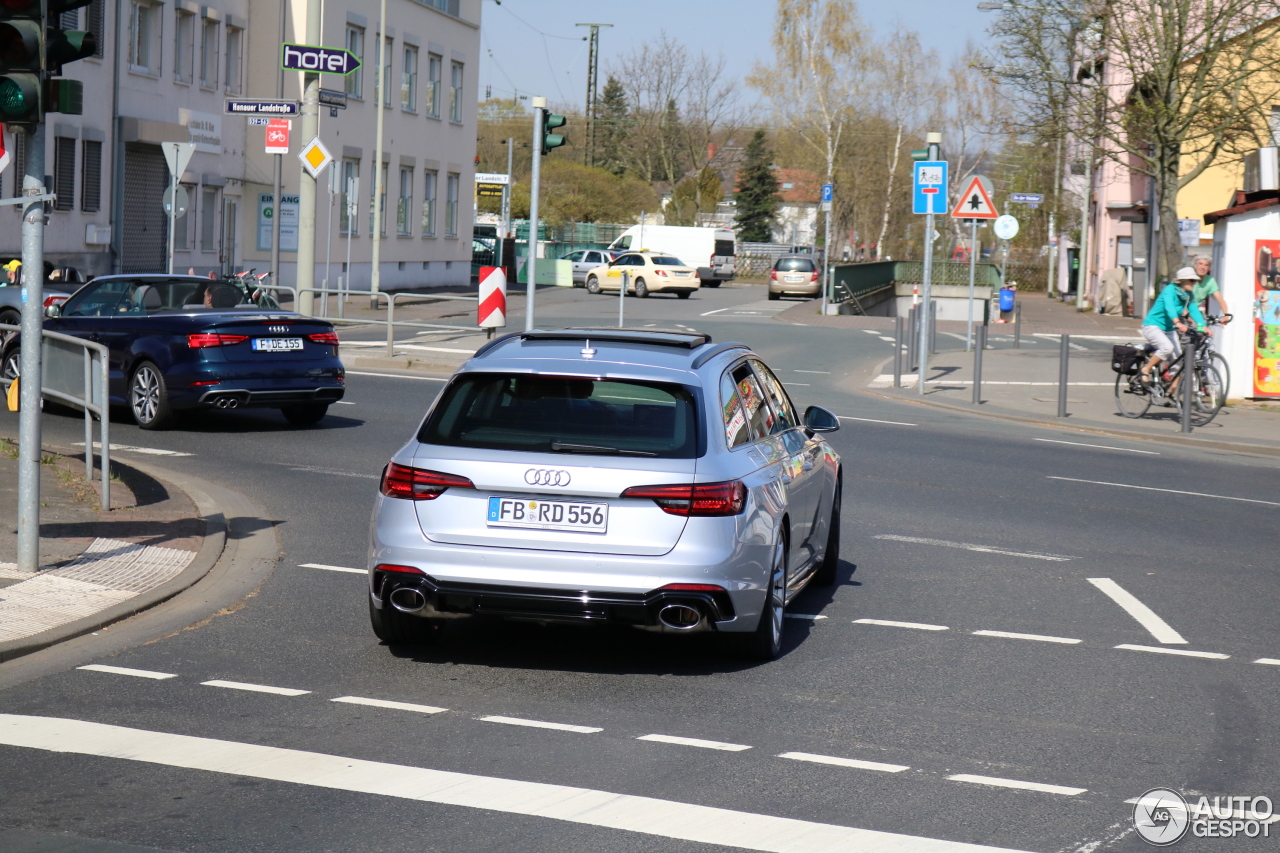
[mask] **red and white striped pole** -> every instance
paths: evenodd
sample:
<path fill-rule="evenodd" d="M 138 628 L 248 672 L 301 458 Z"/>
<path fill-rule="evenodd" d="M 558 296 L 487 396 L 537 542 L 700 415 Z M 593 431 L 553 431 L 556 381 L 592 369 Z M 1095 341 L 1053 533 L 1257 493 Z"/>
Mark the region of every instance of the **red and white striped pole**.
<path fill-rule="evenodd" d="M 505 327 L 507 310 L 505 270 L 501 267 L 486 267 L 480 269 L 479 283 L 478 322 L 479 327 L 489 329 Z"/>

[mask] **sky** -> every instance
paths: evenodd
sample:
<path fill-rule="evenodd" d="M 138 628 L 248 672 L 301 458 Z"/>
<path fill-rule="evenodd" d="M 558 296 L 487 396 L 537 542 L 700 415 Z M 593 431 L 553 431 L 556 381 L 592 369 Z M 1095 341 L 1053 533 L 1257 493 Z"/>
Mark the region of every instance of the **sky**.
<path fill-rule="evenodd" d="M 491 88 L 493 97 L 510 97 L 517 88 L 521 94 L 546 96 L 554 104 L 584 105 L 588 57 L 587 30 L 576 23 L 613 23 L 614 27 L 601 30 L 600 84 L 602 88 L 611 56 L 625 55 L 638 40 L 656 38 L 663 29 L 692 49 L 725 56 L 728 74 L 741 80 L 757 62 L 771 60 L 770 39 L 776 5 L 774 0 L 642 0 L 624 3 L 595 0 L 500 0 L 483 0 L 480 98 Z M 993 13 L 976 10 L 977 0 L 862 0 L 859 11 L 871 30 L 885 34 L 899 22 L 920 33 L 924 47 L 936 50 L 944 64 L 963 49 L 968 38 L 982 44 Z"/>

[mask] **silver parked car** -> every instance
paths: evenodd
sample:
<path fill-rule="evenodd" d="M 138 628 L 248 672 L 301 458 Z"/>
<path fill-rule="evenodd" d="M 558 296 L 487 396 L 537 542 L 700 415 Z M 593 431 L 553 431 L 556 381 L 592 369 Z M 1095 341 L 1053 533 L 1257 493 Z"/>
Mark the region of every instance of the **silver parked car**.
<path fill-rule="evenodd" d="M 604 250 L 581 250 L 561 255 L 561 259 L 571 261 L 573 282 L 575 287 L 584 285 L 589 271 L 597 267 L 608 264 L 616 257 L 617 253 Z"/>
<path fill-rule="evenodd" d="M 744 343 L 715 344 L 704 334 L 614 329 L 570 329 L 510 334 L 486 344 L 460 369 L 435 401 L 416 435 L 395 453 L 383 474 L 371 526 L 369 606 L 374 633 L 386 643 L 424 642 L 434 620 L 486 615 L 540 621 L 611 622 L 674 633 L 724 632 L 754 659 L 769 660 L 779 655 L 785 604 L 811 582 L 834 583 L 838 558 L 842 475 L 839 458 L 821 434 L 838 429 L 837 416 L 815 405 L 800 418 L 777 378 Z"/>

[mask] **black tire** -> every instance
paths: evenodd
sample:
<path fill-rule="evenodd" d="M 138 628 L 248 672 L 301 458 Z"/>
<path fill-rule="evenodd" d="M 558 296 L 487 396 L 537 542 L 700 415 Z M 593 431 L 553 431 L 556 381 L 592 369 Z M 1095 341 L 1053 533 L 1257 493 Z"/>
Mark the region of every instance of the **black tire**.
<path fill-rule="evenodd" d="M 1224 399 L 1229 393 L 1231 378 L 1229 366 L 1225 358 L 1218 351 L 1212 351 L 1209 358 L 1209 363 L 1218 373 L 1221 378 L 1223 385 L 1223 393 Z"/>
<path fill-rule="evenodd" d="M 5 324 L 21 326 L 21 315 L 18 311 L 7 310 L 0 312 L 0 324 Z M 16 334 L 16 332 L 0 332 L 0 335 L 7 334 Z"/>
<path fill-rule="evenodd" d="M 691 295 L 691 291 L 677 291 L 676 296 L 681 299 L 688 299 Z"/>
<path fill-rule="evenodd" d="M 142 430 L 160 430 L 168 428 L 175 418 L 169 404 L 166 384 L 162 373 L 153 362 L 143 361 L 132 373 L 129 384 L 128 402 L 135 421 Z"/>
<path fill-rule="evenodd" d="M 592 275 L 587 278 L 585 286 L 588 293 L 595 295 L 601 293 L 601 288 L 598 279 L 595 275 Z"/>
<path fill-rule="evenodd" d="M 842 494 L 842 487 L 838 484 L 834 495 L 828 539 L 822 562 L 814 573 L 814 583 L 823 586 L 830 586 L 836 583 L 839 559 Z"/>
<path fill-rule="evenodd" d="M 371 626 L 378 639 L 389 645 L 422 645 L 430 641 L 434 625 L 428 620 L 407 615 L 395 610 L 390 604 L 385 602 L 382 609 L 378 609 L 370 597 L 369 608 Z"/>
<path fill-rule="evenodd" d="M 316 424 L 325 417 L 330 404 L 324 403 L 314 403 L 282 407 L 281 411 L 286 420 L 291 424 L 297 426 L 304 426 Z"/>
<path fill-rule="evenodd" d="M 770 291 L 767 296 L 769 301 L 776 301 L 781 298 L 781 294 Z"/>
<path fill-rule="evenodd" d="M 1127 418 L 1141 418 L 1148 410 L 1153 402 L 1149 389 L 1143 386 L 1139 375 L 1118 374 L 1115 385 L 1115 394 L 1118 411 Z"/>
<path fill-rule="evenodd" d="M 711 279 L 709 280 L 700 280 L 703 287 L 716 288 L 720 287 L 722 281 L 718 279 Z"/>
<path fill-rule="evenodd" d="M 740 652 L 748 659 L 760 662 L 774 661 L 779 657 L 781 650 L 787 579 L 787 539 L 780 538 L 776 547 L 775 557 L 765 604 L 756 629 L 749 634 L 739 634 Z"/>
<path fill-rule="evenodd" d="M 1213 420 L 1225 402 L 1225 385 L 1219 373 L 1213 366 L 1196 367 L 1193 373 L 1194 381 L 1192 404 L 1190 419 L 1193 426 L 1204 426 Z M 1179 409 L 1180 417 L 1183 413 L 1183 396 L 1179 388 L 1177 405 Z"/>
<path fill-rule="evenodd" d="M 646 298 L 651 295 L 643 278 L 636 278 L 634 286 L 634 292 L 637 298 Z"/>
<path fill-rule="evenodd" d="M 4 353 L 2 362 L 0 362 L 0 376 L 7 380 L 17 379 L 21 371 L 21 353 L 20 348 L 15 345 L 10 349 Z"/>

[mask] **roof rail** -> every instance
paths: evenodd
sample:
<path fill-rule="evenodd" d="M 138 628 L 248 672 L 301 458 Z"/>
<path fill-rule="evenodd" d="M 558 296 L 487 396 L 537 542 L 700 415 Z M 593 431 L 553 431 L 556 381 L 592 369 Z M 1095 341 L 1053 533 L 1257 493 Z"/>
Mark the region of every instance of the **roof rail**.
<path fill-rule="evenodd" d="M 645 329 L 641 330 L 610 328 L 568 328 L 557 330 L 536 330 L 519 333 L 521 340 L 578 341 L 588 340 L 621 343 L 631 343 L 681 348 L 693 350 L 712 342 L 709 334 L 691 332 L 670 332 Z"/>
<path fill-rule="evenodd" d="M 749 346 L 740 342 L 726 342 L 712 348 L 698 355 L 691 367 L 696 370 L 718 355 L 736 349 L 750 350 Z"/>
<path fill-rule="evenodd" d="M 494 338 L 488 341 L 475 351 L 472 357 L 478 357 L 502 343 L 512 338 L 520 336 L 522 334 L 517 332 L 512 332 Z"/>

